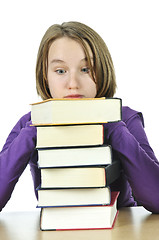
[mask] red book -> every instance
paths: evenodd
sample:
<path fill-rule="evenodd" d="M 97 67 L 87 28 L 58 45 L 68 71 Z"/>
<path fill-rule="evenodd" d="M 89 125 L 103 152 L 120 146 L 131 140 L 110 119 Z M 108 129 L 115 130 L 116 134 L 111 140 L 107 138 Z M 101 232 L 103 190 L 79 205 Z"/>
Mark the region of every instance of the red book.
<path fill-rule="evenodd" d="M 112 229 L 114 225 L 118 212 L 116 205 L 119 192 L 112 192 L 111 195 L 111 201 L 110 205 L 96 206 L 89 206 L 67 207 L 54 207 L 42 208 L 41 211 L 41 217 L 40 226 L 41 230 L 78 230 L 99 229 Z"/>

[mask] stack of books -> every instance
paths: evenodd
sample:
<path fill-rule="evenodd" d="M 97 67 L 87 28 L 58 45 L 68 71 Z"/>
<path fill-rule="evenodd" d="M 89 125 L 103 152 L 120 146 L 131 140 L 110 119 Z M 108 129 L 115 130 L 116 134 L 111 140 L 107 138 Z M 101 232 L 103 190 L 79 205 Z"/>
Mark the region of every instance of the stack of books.
<path fill-rule="evenodd" d="M 120 162 L 113 159 L 111 146 L 104 144 L 104 134 L 103 123 L 117 121 L 121 121 L 121 99 L 117 98 L 94 98 L 92 99 L 51 99 L 38 103 L 32 104 L 32 109 L 31 114 L 32 124 L 37 127 L 37 139 L 38 159 L 38 164 L 41 171 L 41 185 L 38 189 L 38 205 L 41 209 L 41 217 L 40 226 L 41 230 L 64 230 L 87 229 L 103 229 L 112 228 L 118 213 L 116 205 L 119 192 L 111 192 L 109 185 L 120 176 Z"/>

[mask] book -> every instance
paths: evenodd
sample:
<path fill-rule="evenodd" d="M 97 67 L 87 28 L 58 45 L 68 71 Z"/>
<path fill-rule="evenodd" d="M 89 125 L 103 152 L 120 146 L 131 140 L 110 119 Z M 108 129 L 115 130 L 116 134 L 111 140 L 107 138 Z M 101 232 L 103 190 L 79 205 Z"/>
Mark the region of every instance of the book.
<path fill-rule="evenodd" d="M 111 203 L 110 205 L 98 206 L 91 206 L 65 207 L 43 208 L 41 209 L 40 224 L 40 229 L 43 230 L 77 230 L 98 229 L 109 229 L 113 228 L 117 215 L 118 211 L 116 205 L 119 192 L 112 192 L 111 197 Z"/>
<path fill-rule="evenodd" d="M 67 148 L 62 148 L 38 149 L 38 164 L 39 168 L 56 167 L 78 166 L 103 165 L 112 164 L 112 150 L 110 145 L 106 145 L 104 144 L 98 147 L 94 146 L 78 147 L 71 148 L 73 147 Z"/>
<path fill-rule="evenodd" d="M 32 124 L 37 125 L 47 125 L 51 124 L 55 125 L 70 124 L 78 124 L 97 123 L 101 123 L 119 121 L 121 120 L 121 98 L 85 98 L 83 99 L 49 99 L 41 102 L 35 103 L 31 105 L 31 116 Z"/>
<path fill-rule="evenodd" d="M 107 188 L 93 188 L 73 189 L 46 189 L 38 188 L 38 205 L 37 207 L 55 207 L 71 206 L 86 205 L 84 206 L 91 205 L 106 205 L 110 204 L 111 200 L 111 191 L 109 187 L 105 187 Z"/>
<path fill-rule="evenodd" d="M 118 161 L 114 161 L 110 164 L 104 167 L 96 166 L 98 167 L 92 166 L 94 167 L 83 167 L 55 168 L 45 168 L 41 169 L 41 187 L 44 188 L 68 188 L 99 187 L 106 187 L 108 186 L 120 176 L 120 162 Z"/>
<path fill-rule="evenodd" d="M 37 127 L 37 148 L 61 147 L 66 146 L 64 147 L 73 146 L 81 146 L 98 145 L 102 145 L 104 141 L 104 137 L 103 130 L 104 132 L 103 125 L 101 124 L 96 124 L 92 125 L 77 125 L 49 126 Z"/>

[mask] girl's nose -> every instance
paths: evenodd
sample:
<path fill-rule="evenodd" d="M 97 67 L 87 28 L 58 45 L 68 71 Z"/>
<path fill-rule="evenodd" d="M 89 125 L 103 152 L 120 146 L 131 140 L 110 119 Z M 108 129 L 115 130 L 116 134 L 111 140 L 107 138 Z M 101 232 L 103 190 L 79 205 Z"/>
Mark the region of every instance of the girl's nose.
<path fill-rule="evenodd" d="M 71 89 L 78 89 L 79 87 L 79 81 L 78 77 L 76 73 L 70 73 L 69 77 L 68 78 L 68 88 Z"/>

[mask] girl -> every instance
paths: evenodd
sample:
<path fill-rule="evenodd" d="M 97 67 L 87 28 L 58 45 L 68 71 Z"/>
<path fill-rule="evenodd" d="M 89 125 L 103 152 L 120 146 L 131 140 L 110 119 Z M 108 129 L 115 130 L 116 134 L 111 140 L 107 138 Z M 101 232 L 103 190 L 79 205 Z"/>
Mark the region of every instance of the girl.
<path fill-rule="evenodd" d="M 36 80 L 37 92 L 43 99 L 54 98 L 76 98 L 113 97 L 116 89 L 116 83 L 113 64 L 110 54 L 104 42 L 97 33 L 86 25 L 76 22 L 68 22 L 61 25 L 54 25 L 49 28 L 42 39 L 37 57 L 36 74 Z M 148 142 L 144 129 L 144 123 L 142 114 L 127 107 L 123 107 L 122 112 L 122 122 L 104 124 L 105 138 L 105 143 L 112 145 L 114 156 L 121 161 L 122 167 L 122 173 L 119 179 L 111 185 L 110 189 L 120 191 L 118 202 L 118 207 L 136 206 L 138 202 L 147 209 L 154 213 L 159 213 L 159 163 L 154 154 Z M 14 188 L 19 178 L 28 164 L 30 164 L 36 196 L 37 196 L 36 188 L 40 185 L 41 177 L 37 164 L 36 137 L 36 128 L 31 126 L 31 114 L 29 113 L 21 118 L 15 126 L 8 137 L 0 155 L 0 209 L 2 209 L 10 198 Z"/>

